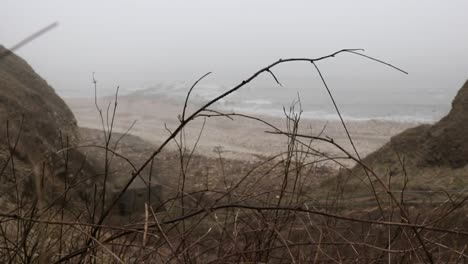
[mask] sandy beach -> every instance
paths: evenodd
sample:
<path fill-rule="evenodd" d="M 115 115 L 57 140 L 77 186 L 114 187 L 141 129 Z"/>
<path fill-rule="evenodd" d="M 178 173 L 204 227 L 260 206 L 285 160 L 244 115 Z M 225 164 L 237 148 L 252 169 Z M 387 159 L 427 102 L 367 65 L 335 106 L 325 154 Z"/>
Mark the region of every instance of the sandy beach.
<path fill-rule="evenodd" d="M 245 160 L 251 159 L 258 155 L 265 156 L 280 153 L 287 150 L 287 136 L 264 133 L 273 129 L 258 121 L 248 119 L 241 117 L 233 117 L 233 120 L 223 117 L 213 117 L 205 118 L 201 117 L 194 120 L 186 127 L 184 139 L 187 147 L 191 148 L 196 143 L 202 129 L 202 133 L 197 144 L 196 153 L 207 156 L 216 156 L 221 149 L 224 157 Z M 178 118 L 182 111 L 183 104 L 153 97 L 122 96 L 118 98 L 118 102 L 114 124 L 114 131 L 123 133 L 128 130 L 136 120 L 129 133 L 140 137 L 157 145 L 164 141 L 168 136 L 170 131 L 174 130 L 180 123 Z M 358 151 L 361 156 L 365 156 L 383 145 L 394 135 L 418 124 L 375 120 L 363 121 L 345 121 Z M 352 151 L 351 146 L 341 123 L 336 121 L 301 119 L 299 133 L 311 135 L 321 135 L 331 138 L 346 149 Z M 79 126 L 98 129 L 102 129 L 102 123 L 93 98 L 66 98 L 65 100 L 75 115 Z M 286 131 L 286 118 L 273 117 L 250 114 Z M 340 151 L 335 147 L 328 144 L 312 143 L 314 148 L 331 155 L 341 155 Z M 113 98 L 98 98 L 98 104 L 102 110 L 106 124 L 107 107 Z M 196 110 L 197 105 L 188 105 L 186 116 Z M 109 110 L 109 115 L 112 115 L 113 102 Z M 173 143 L 169 147 L 174 149 L 177 145 Z"/>

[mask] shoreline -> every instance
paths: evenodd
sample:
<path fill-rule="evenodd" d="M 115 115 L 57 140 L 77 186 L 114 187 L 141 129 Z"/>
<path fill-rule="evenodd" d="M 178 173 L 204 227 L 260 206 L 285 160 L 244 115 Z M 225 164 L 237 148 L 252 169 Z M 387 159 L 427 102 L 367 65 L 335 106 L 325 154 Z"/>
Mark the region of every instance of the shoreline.
<path fill-rule="evenodd" d="M 202 155 L 210 157 L 217 157 L 221 149 L 223 157 L 240 160 L 249 160 L 257 156 L 267 156 L 287 151 L 287 137 L 265 133 L 265 131 L 273 131 L 270 127 L 257 121 L 236 117 L 231 120 L 226 117 L 207 117 L 206 122 L 201 118 L 193 120 L 184 130 L 186 136 L 182 139 L 190 150 L 192 146 L 197 145 L 196 153 Z M 114 131 L 122 133 L 128 130 L 136 119 L 135 124 L 129 133 L 157 145 L 162 143 L 169 135 L 168 129 L 173 131 L 180 123 L 178 118 L 183 107 L 182 103 L 150 97 L 135 97 L 123 96 L 118 98 L 118 102 L 114 125 Z M 344 120 L 359 153 L 363 157 L 383 146 L 390 138 L 406 129 L 422 124 L 418 122 L 402 122 L 381 120 L 351 121 Z M 307 119 L 303 118 L 299 124 L 300 128 L 298 133 L 312 135 L 321 134 L 332 139 L 347 150 L 354 152 L 340 121 L 335 120 Z M 94 102 L 94 98 L 64 98 L 66 102 L 74 114 L 79 126 L 97 129 L 102 129 L 102 123 Z M 261 119 L 285 131 L 287 130 L 286 118 L 282 118 L 255 114 L 251 116 Z M 339 151 L 333 146 L 321 143 L 313 143 L 313 147 L 331 155 L 340 155 Z M 98 98 L 98 102 L 105 116 L 111 98 Z M 198 106 L 188 104 L 187 113 L 191 113 Z M 169 148 L 176 149 L 176 144 L 170 143 Z M 109 114 L 111 114 L 114 105 L 112 102 Z"/>

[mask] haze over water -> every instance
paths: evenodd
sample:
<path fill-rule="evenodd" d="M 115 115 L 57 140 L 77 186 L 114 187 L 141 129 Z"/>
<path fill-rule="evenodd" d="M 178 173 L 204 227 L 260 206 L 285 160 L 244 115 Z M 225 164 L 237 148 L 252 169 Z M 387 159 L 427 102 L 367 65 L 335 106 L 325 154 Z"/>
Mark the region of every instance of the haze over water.
<path fill-rule="evenodd" d="M 372 119 L 411 122 L 432 122 L 438 120 L 449 111 L 451 98 L 445 98 L 449 95 L 442 93 L 427 93 L 423 98 L 418 92 L 380 92 L 379 94 L 366 91 L 352 91 L 342 90 L 333 94 L 343 116 L 348 120 L 367 120 Z M 302 116 L 306 118 L 336 120 L 338 116 L 329 96 L 322 84 L 295 89 L 290 87 L 281 87 L 276 84 L 265 85 L 254 84 L 247 86 L 216 104 L 218 108 L 230 112 L 243 112 L 274 116 L 284 116 L 283 106 L 287 111 L 294 103 L 296 112 L 302 107 Z M 176 103 L 183 104 L 187 90 L 192 84 L 187 82 L 164 82 L 146 88 L 127 92 L 131 95 L 168 99 Z M 228 89 L 229 87 L 212 84 L 201 84 L 192 91 L 191 101 L 195 103 L 207 102 Z"/>
<path fill-rule="evenodd" d="M 376 57 L 408 71 L 406 75 L 380 64 L 352 54 L 344 54 L 318 64 L 324 75 L 345 117 L 353 119 L 385 119 L 409 121 L 434 121 L 446 113 L 455 94 L 468 77 L 468 18 L 465 13 L 468 8 L 467 1 L 344 1 L 329 3 L 314 1 L 192 1 L 142 1 L 137 3 L 124 1 L 83 1 L 72 3 L 48 0 L 35 2 L 6 1 L 0 11 L 0 28 L 1 44 L 10 47 L 25 37 L 51 22 L 58 21 L 60 26 L 16 52 L 23 57 L 64 97 L 93 96 L 92 72 L 96 72 L 100 95 L 110 95 L 119 85 L 123 95 L 156 87 L 160 96 L 176 98 L 187 91 L 193 81 L 208 71 L 215 72 L 198 87 L 199 100 L 206 100 L 240 82 L 262 67 L 280 58 L 299 57 L 319 57 L 344 48 L 365 48 L 365 54 Z M 273 71 L 284 86 L 280 88 L 269 75 L 262 76 L 243 90 L 221 102 L 225 110 L 245 110 L 278 116 L 299 94 L 305 117 L 326 118 L 337 118 L 313 65 L 301 63 L 278 66 Z"/>

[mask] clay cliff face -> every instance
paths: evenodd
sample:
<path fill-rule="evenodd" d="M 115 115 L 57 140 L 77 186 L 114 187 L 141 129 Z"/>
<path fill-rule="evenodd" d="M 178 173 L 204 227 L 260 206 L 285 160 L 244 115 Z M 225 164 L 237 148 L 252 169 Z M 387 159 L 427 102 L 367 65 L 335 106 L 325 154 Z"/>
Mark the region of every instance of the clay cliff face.
<path fill-rule="evenodd" d="M 70 150 L 66 155 L 56 152 L 65 147 L 76 145 L 79 141 L 78 127 L 73 114 L 64 102 L 55 92 L 24 60 L 12 53 L 0 60 L 0 165 L 3 169 L 0 176 L 0 187 L 1 197 L 4 202 L 6 197 L 11 196 L 15 185 L 26 194 L 34 193 L 37 179 L 41 179 L 45 194 L 51 196 L 62 191 L 65 178 L 71 183 L 91 172 L 92 168 L 88 165 L 84 156 L 78 150 Z M 7 51 L 4 47 L 0 46 L 0 55 Z"/>

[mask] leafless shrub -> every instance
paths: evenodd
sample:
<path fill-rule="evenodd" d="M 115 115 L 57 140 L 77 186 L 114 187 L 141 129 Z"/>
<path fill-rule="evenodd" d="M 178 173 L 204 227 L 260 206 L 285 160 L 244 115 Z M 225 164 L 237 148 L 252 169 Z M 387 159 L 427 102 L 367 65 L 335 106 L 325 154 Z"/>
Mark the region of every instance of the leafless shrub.
<path fill-rule="evenodd" d="M 104 172 L 94 177 L 95 184 L 93 196 L 83 202 L 83 206 L 71 213 L 65 205 L 55 201 L 47 203 L 40 198 L 40 187 L 34 199 L 23 199 L 20 184 L 16 182 L 15 208 L 0 214 L 0 261 L 6 263 L 384 263 L 457 263 L 465 261 L 468 233 L 465 227 L 465 196 L 448 194 L 444 199 L 437 198 L 430 203 L 419 202 L 413 207 L 408 197 L 412 194 L 404 187 L 395 191 L 391 176 L 386 180 L 363 164 L 336 103 L 317 65 L 319 61 L 332 58 L 343 53 L 357 54 L 395 68 L 391 65 L 362 54 L 359 50 L 342 50 L 317 59 L 299 58 L 281 59 L 261 69 L 236 86 L 189 114 L 187 110 L 191 92 L 206 75 L 197 80 L 189 91 L 179 119 L 180 124 L 156 150 L 138 167 L 116 150 L 121 138 L 113 143 L 113 121 L 117 112 L 117 93 L 112 109 L 110 103 L 105 113 L 96 101 L 105 139 L 102 146 L 68 146 L 66 139 L 60 153 L 67 165 L 69 148 L 93 147 L 105 151 Z M 295 61 L 312 63 L 319 74 L 346 131 L 353 150 L 349 151 L 324 135 L 300 134 L 301 109 L 300 100 L 284 111 L 286 127 L 284 131 L 256 117 L 233 113 L 223 113 L 208 108 L 216 102 L 241 88 L 263 73 L 269 73 L 277 84 L 281 83 L 272 70 L 276 65 Z M 203 126 L 193 145 L 188 145 L 184 129 L 193 119 L 209 117 L 236 119 L 245 118 L 260 122 L 274 134 L 288 139 L 284 151 L 259 160 L 244 170 L 229 171 L 221 146 L 217 150 L 219 170 L 214 184 L 193 184 L 202 181 L 203 175 L 191 174 L 191 168 L 198 142 L 203 133 Z M 177 145 L 179 161 L 179 174 L 175 185 L 161 203 L 165 210 L 158 210 L 147 200 L 143 212 L 131 221 L 113 224 L 114 208 L 136 178 L 144 176 L 143 171 L 148 167 L 151 176 L 154 160 L 171 140 Z M 324 161 L 333 162 L 347 169 L 341 162 L 349 158 L 364 168 L 367 176 L 362 182 L 369 185 L 370 192 L 363 196 L 351 197 L 337 189 L 336 193 L 319 192 L 315 183 Z M 113 159 L 122 159 L 135 170 L 116 197 L 108 196 L 108 182 Z M 331 156 L 313 147 L 314 140 L 332 145 L 343 153 L 339 156 Z M 1 174 L 6 170 L 15 171 L 15 143 L 11 150 Z M 65 182 L 62 195 L 66 202 L 68 190 L 81 188 L 79 183 L 71 185 Z"/>

